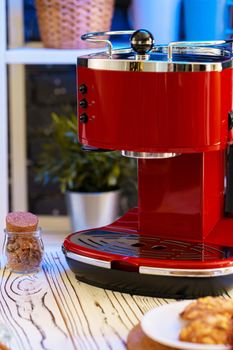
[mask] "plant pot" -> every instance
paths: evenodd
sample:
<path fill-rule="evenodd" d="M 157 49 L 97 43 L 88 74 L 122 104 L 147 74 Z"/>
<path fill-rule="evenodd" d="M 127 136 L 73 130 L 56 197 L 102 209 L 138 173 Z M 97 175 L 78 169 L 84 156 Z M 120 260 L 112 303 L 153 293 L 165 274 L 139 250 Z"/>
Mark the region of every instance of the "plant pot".
<path fill-rule="evenodd" d="M 119 215 L 120 189 L 114 191 L 104 192 L 90 193 L 86 193 L 67 191 L 66 194 L 66 201 L 68 213 L 70 217 L 71 223 L 71 227 L 73 232 L 86 229 L 104 226 L 111 223 L 116 220 Z"/>
<path fill-rule="evenodd" d="M 89 43 L 81 40 L 80 36 L 85 33 L 90 32 L 103 31 L 107 31 L 110 29 L 114 6 L 114 0 L 73 0 L 69 1 L 65 0 L 36 0 L 36 4 L 38 19 L 39 29 L 42 41 L 45 47 L 65 49 L 76 49 L 83 48 L 98 47 L 98 45 Z"/>
<path fill-rule="evenodd" d="M 171 41 L 177 41 L 179 38 L 179 30 L 181 7 L 181 0 L 132 0 L 131 6 L 129 9 L 129 16 L 133 29 L 139 29 L 141 28 L 149 30 L 153 34 L 156 44 L 165 44 Z"/>

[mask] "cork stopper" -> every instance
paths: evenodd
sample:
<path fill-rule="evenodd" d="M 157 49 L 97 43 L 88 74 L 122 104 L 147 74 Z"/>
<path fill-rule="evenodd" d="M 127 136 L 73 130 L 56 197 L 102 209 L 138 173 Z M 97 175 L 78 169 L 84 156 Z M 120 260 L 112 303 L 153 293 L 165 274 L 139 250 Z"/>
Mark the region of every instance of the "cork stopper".
<path fill-rule="evenodd" d="M 29 212 L 22 212 L 18 211 L 20 212 L 13 212 L 9 213 L 6 217 L 6 228 L 8 232 L 29 232 L 36 231 L 37 229 L 38 221 L 38 217 L 35 215 Z"/>

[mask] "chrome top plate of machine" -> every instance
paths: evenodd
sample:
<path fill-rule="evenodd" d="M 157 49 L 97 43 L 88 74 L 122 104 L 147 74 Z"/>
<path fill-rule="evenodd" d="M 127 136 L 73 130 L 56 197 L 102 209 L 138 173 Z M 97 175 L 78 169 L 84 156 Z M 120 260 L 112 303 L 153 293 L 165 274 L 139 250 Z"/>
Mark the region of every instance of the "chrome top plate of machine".
<path fill-rule="evenodd" d="M 121 71 L 139 71 L 150 72 L 203 71 L 219 71 L 233 66 L 232 55 L 232 41 L 219 40 L 217 41 L 181 42 L 172 42 L 167 45 L 153 45 L 154 41 L 152 38 L 152 44 L 150 49 L 146 52 L 138 54 L 135 50 L 135 46 L 132 42 L 135 31 L 124 31 L 120 32 L 89 33 L 84 35 L 82 39 L 94 42 L 105 42 L 108 46 L 108 51 L 101 52 L 79 57 L 78 60 L 78 65 L 94 69 L 112 70 Z M 113 49 L 113 44 L 107 39 L 103 39 L 108 35 L 115 35 L 132 34 L 131 41 L 131 48 Z"/>

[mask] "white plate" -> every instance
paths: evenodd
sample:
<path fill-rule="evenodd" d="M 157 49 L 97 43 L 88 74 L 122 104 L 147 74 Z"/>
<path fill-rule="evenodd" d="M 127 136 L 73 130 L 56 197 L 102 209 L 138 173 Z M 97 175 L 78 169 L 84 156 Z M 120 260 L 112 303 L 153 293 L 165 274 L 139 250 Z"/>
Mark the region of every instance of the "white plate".
<path fill-rule="evenodd" d="M 173 302 L 172 303 L 155 308 L 146 313 L 142 319 L 141 324 L 144 333 L 150 338 L 159 343 L 172 347 L 179 349 L 190 350 L 230 350 L 232 347 L 220 344 L 213 345 L 211 344 L 204 344 L 185 342 L 179 340 L 178 338 L 180 330 L 184 325 L 186 323 L 180 319 L 179 315 L 184 309 L 191 301 Z"/>

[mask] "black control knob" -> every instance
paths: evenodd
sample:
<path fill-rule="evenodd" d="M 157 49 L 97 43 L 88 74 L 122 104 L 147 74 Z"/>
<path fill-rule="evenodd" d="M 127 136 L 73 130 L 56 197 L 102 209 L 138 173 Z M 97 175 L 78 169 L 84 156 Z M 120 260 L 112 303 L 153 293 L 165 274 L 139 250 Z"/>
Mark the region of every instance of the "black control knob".
<path fill-rule="evenodd" d="M 134 32 L 131 37 L 131 46 L 133 50 L 137 53 L 141 55 L 145 55 L 147 53 L 152 49 L 154 41 L 153 35 L 148 31 L 143 29 L 141 29 Z"/>
<path fill-rule="evenodd" d="M 85 124 L 86 123 L 88 122 L 88 117 L 86 113 L 82 113 L 80 116 L 80 122 Z"/>
<path fill-rule="evenodd" d="M 82 99 L 79 103 L 80 107 L 84 109 L 86 109 L 88 107 L 88 103 L 86 99 Z"/>
<path fill-rule="evenodd" d="M 80 93 L 85 94 L 87 93 L 87 86 L 85 84 L 81 84 L 79 87 L 79 89 Z"/>

